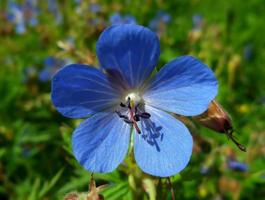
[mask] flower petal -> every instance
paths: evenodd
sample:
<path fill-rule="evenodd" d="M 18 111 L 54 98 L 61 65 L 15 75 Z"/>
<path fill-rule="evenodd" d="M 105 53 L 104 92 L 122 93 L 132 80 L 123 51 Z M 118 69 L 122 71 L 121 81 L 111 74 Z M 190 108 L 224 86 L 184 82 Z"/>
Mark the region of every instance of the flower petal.
<path fill-rule="evenodd" d="M 134 153 L 136 161 L 141 169 L 145 172 L 152 175 L 162 177 L 166 177 L 171 176 L 183 170 L 188 163 L 190 159 L 192 151 L 192 145 L 193 143 L 192 138 L 187 128 L 181 122 L 177 120 L 167 113 L 148 106 L 146 106 L 146 110 L 144 110 L 152 115 L 149 119 L 141 119 L 140 123 L 141 135 L 135 132 L 134 137 Z"/>
<path fill-rule="evenodd" d="M 139 86 L 150 74 L 153 70 L 158 60 L 160 53 L 160 49 L 159 40 L 155 33 L 146 28 L 142 26 L 129 24 L 120 25 L 112 26 L 103 31 L 97 43 L 97 55 L 100 62 L 102 66 L 105 70 L 115 71 L 121 74 L 123 78 L 127 81 L 128 86 L 132 88 Z"/>
<path fill-rule="evenodd" d="M 72 139 L 73 151 L 75 156 L 79 163 L 85 167 L 88 171 L 99 173 L 105 173 L 113 171 L 123 160 L 127 152 L 130 139 L 130 125 L 127 124 L 114 113 L 105 113 L 101 112 L 82 122 L 79 126 L 74 132 Z"/>
<path fill-rule="evenodd" d="M 53 103 L 59 112 L 63 115 L 67 117 L 76 118 L 81 118 L 110 107 L 115 104 L 118 100 L 118 95 L 117 91 L 112 88 L 107 78 L 103 73 L 96 69 L 86 65 L 76 64 L 71 64 L 59 70 L 57 74 L 53 77 L 52 82 L 52 94 L 51 94 Z"/>
<path fill-rule="evenodd" d="M 208 107 L 209 103 L 213 100 L 217 93 L 218 84 L 214 74 L 211 69 L 201 62 L 193 57 L 189 56 L 183 56 L 172 61 L 165 65 L 151 81 L 143 97 L 146 103 L 153 106 L 166 111 L 172 112 L 186 116 L 192 116 L 200 114 L 205 111 Z"/>

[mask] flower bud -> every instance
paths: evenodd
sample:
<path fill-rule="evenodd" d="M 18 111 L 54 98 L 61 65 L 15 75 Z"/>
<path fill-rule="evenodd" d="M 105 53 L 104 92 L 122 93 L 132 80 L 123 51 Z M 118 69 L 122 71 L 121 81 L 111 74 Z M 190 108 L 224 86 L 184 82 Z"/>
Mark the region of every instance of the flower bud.
<path fill-rule="evenodd" d="M 233 129 L 232 126 L 231 119 L 227 113 L 221 106 L 217 101 L 213 100 L 206 111 L 202 114 L 192 118 L 196 121 L 202 125 L 217 132 L 221 133 L 225 133 L 230 131 Z"/>
<path fill-rule="evenodd" d="M 192 118 L 196 121 L 202 125 L 208 128 L 217 132 L 226 134 L 228 138 L 232 140 L 238 147 L 241 151 L 246 151 L 246 148 L 237 141 L 233 135 L 233 130 L 232 123 L 231 119 L 228 114 L 217 101 L 213 100 L 206 111 L 202 114 Z"/>

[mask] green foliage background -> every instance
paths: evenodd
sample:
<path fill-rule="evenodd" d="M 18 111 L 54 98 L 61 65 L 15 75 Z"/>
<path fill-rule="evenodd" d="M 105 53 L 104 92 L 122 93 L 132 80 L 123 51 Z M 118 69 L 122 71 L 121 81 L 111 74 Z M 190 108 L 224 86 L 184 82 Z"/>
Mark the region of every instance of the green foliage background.
<path fill-rule="evenodd" d="M 171 21 L 166 24 L 160 23 L 161 58 L 158 68 L 178 56 L 188 54 L 195 55 L 214 70 L 219 82 L 219 92 L 217 99 L 226 109 L 232 117 L 236 137 L 248 148 L 246 153 L 241 152 L 224 136 L 195 124 L 192 130 L 195 142 L 191 161 L 184 171 L 172 178 L 176 199 L 262 199 L 265 195 L 265 80 L 265 43 L 264 34 L 265 4 L 263 0 L 250 0 L 246 1 L 236 0 L 227 1 L 193 0 L 161 1 L 163 0 L 129 1 L 83 1 L 79 7 L 74 1 L 58 0 L 58 11 L 62 16 L 62 22 L 57 24 L 54 14 L 48 11 L 47 1 L 38 1 L 39 14 L 38 16 L 39 24 L 33 27 L 27 26 L 24 34 L 16 34 L 14 25 L 6 19 L 5 12 L 9 1 L 1 0 L 0 5 L 0 192 L 0 199 L 62 199 L 69 192 L 87 192 L 90 174 L 78 164 L 72 154 L 71 145 L 71 133 L 82 120 L 72 120 L 62 117 L 52 106 L 50 98 L 50 81 L 43 82 L 38 79 L 38 75 L 44 67 L 44 60 L 51 56 L 60 59 L 69 59 L 74 62 L 98 65 L 95 53 L 95 44 L 100 33 L 109 23 L 110 16 L 117 12 L 134 16 L 139 24 L 147 26 L 159 10 L 171 14 Z M 143 174 L 130 156 L 117 170 L 109 174 L 94 174 L 97 185 L 108 184 L 107 188 L 102 192 L 106 199 L 172 199 L 166 180 L 160 179 Z M 232 158 L 248 165 L 248 172 L 239 172 L 227 167 L 227 158 Z M 192 17 L 197 14 L 202 15 L 202 23 L 197 31 L 192 24 Z M 88 10 L 94 2 L 100 6 L 100 11 L 95 13 Z M 29 67 L 34 68 L 34 73 L 25 73 Z M 201 173 L 202 168 L 208 168 L 208 173 Z M 250 47 L 250 57 L 245 55 Z M 74 41 L 69 43 L 69 37 Z M 96 19 L 97 23 L 92 22 Z"/>

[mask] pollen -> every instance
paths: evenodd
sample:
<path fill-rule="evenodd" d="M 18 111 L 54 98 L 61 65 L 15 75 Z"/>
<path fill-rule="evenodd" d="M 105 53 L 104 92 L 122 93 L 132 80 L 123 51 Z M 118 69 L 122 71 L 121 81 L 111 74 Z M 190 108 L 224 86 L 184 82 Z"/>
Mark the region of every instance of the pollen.
<path fill-rule="evenodd" d="M 131 100 L 130 101 L 132 105 L 130 106 L 133 107 L 139 104 L 142 100 L 139 94 L 140 93 L 133 92 L 131 93 L 130 93 L 125 97 L 125 101 Z"/>
<path fill-rule="evenodd" d="M 142 133 L 137 123 L 142 118 L 148 119 L 152 116 L 150 114 L 140 110 L 142 100 L 139 94 L 139 93 L 132 92 L 125 96 L 125 103 L 121 102 L 120 105 L 120 107 L 128 109 L 126 114 L 122 113 L 122 110 L 117 110 L 115 111 L 119 117 L 123 119 L 123 121 L 127 123 L 132 125 L 135 129 L 138 134 Z M 124 110 L 123 111 L 124 113 Z"/>

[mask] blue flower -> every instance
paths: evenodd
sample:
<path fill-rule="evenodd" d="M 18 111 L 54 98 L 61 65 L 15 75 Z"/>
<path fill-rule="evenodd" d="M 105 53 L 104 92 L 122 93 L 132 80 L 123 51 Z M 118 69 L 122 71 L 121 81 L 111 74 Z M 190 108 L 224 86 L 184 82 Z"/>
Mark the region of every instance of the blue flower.
<path fill-rule="evenodd" d="M 25 33 L 26 31 L 26 25 L 28 24 L 31 26 L 35 26 L 38 24 L 38 20 L 37 17 L 39 13 L 39 11 L 37 8 L 37 2 L 34 0 L 26 0 L 22 5 L 12 2 L 13 1 L 8 2 L 8 13 L 7 17 L 8 21 L 9 21 L 15 24 L 15 29 L 16 33 L 21 34 Z"/>
<path fill-rule="evenodd" d="M 158 11 L 155 17 L 150 21 L 149 26 L 151 29 L 157 32 L 164 32 L 165 30 L 165 25 L 167 25 L 171 20 L 171 15 L 166 12 L 162 11 Z"/>
<path fill-rule="evenodd" d="M 47 1 L 48 5 L 48 11 L 52 13 L 56 13 L 58 9 L 57 1 L 53 0 L 49 0 Z"/>
<path fill-rule="evenodd" d="M 39 12 L 39 11 L 37 7 L 37 3 L 39 3 L 35 0 L 26 0 L 23 6 L 23 11 L 25 16 L 27 16 L 26 19 L 27 23 L 31 26 L 36 26 L 38 23 L 38 17 L 37 19 Z"/>
<path fill-rule="evenodd" d="M 58 2 L 54 0 L 48 0 L 48 11 L 52 13 L 54 15 L 55 19 L 57 25 L 61 24 L 63 20 L 63 16 L 59 8 Z"/>
<path fill-rule="evenodd" d="M 77 4 L 81 4 L 81 1 L 83 0 L 75 0 L 76 5 Z"/>
<path fill-rule="evenodd" d="M 109 20 L 111 25 L 127 24 L 136 24 L 136 20 L 134 16 L 130 15 L 128 15 L 122 16 L 120 13 L 116 12 L 117 13 L 112 14 Z"/>
<path fill-rule="evenodd" d="M 90 4 L 89 10 L 93 13 L 97 13 L 101 11 L 101 6 L 100 5 L 96 3 L 91 3 L 93 4 Z"/>
<path fill-rule="evenodd" d="M 248 165 L 242 162 L 241 162 L 234 160 L 228 160 L 227 163 L 228 168 L 232 169 L 232 170 L 244 172 L 248 171 Z"/>
<path fill-rule="evenodd" d="M 30 79 L 36 76 L 37 72 L 36 68 L 31 66 L 32 67 L 26 67 L 23 69 L 22 80 L 23 83 L 27 83 Z"/>
<path fill-rule="evenodd" d="M 243 54 L 244 58 L 248 61 L 250 61 L 253 57 L 253 45 L 252 44 L 248 44 L 244 47 Z"/>
<path fill-rule="evenodd" d="M 211 170 L 210 171 L 210 167 L 206 166 L 203 165 L 200 169 L 200 173 L 203 175 L 205 175 L 209 174 Z"/>
<path fill-rule="evenodd" d="M 15 29 L 16 33 L 21 34 L 22 34 L 26 32 L 25 21 L 23 10 L 21 6 L 13 2 L 8 2 L 8 12 L 7 17 L 8 21 L 9 21 L 15 24 Z"/>
<path fill-rule="evenodd" d="M 58 59 L 54 57 L 49 57 L 45 59 L 44 64 L 44 68 L 40 71 L 39 76 L 39 80 L 43 82 L 49 81 L 52 77 L 62 66 L 66 64 L 66 61 L 59 59 Z"/>
<path fill-rule="evenodd" d="M 134 156 L 137 163 L 143 171 L 154 176 L 167 177 L 175 174 L 184 169 L 191 157 L 193 140 L 184 124 L 172 117 L 171 112 L 187 116 L 197 115 L 205 111 L 211 101 L 217 95 L 217 81 L 212 71 L 203 63 L 191 56 L 183 56 L 173 60 L 165 65 L 152 79 L 148 79 L 157 64 L 160 54 L 159 40 L 155 33 L 144 27 L 137 25 L 126 24 L 113 26 L 104 30 L 97 43 L 97 54 L 102 70 L 81 64 L 73 64 L 65 66 L 52 78 L 52 91 L 51 96 L 53 104 L 62 115 L 72 118 L 82 118 L 89 117 L 80 124 L 73 133 L 72 142 L 74 154 L 79 163 L 92 172 L 106 173 L 114 170 L 124 159 L 127 153 L 132 131 L 134 143 Z"/>
<path fill-rule="evenodd" d="M 193 30 L 196 30 L 194 31 L 199 30 L 200 30 L 202 25 L 203 19 L 202 15 L 198 14 L 196 14 L 192 16 Z"/>

